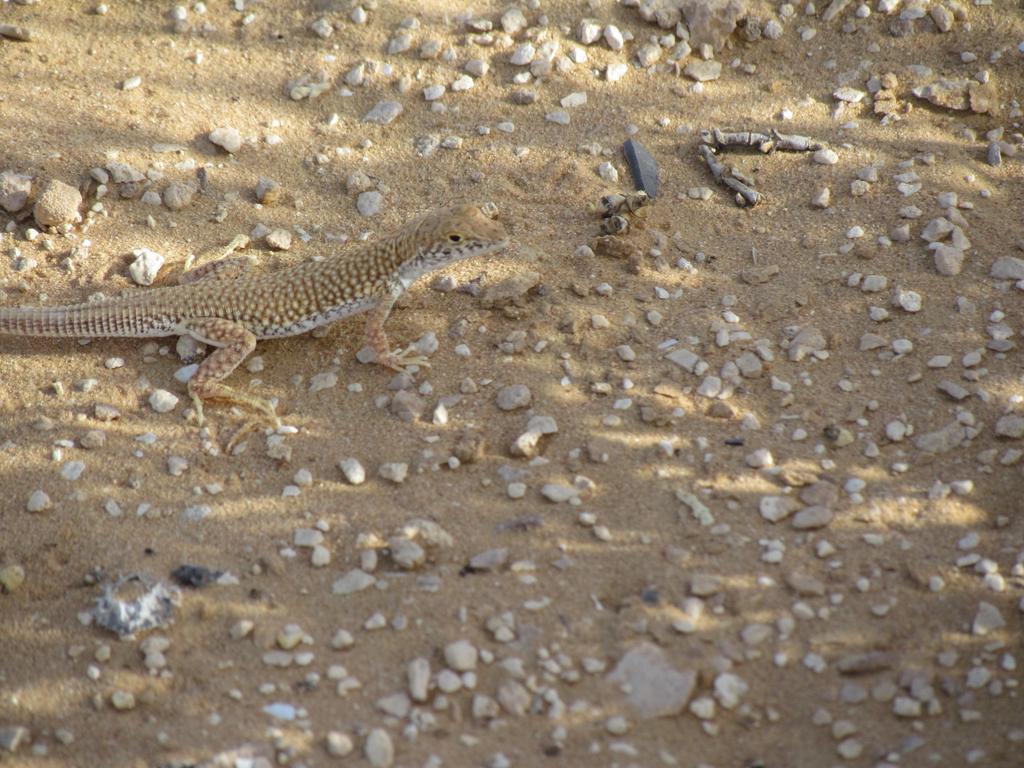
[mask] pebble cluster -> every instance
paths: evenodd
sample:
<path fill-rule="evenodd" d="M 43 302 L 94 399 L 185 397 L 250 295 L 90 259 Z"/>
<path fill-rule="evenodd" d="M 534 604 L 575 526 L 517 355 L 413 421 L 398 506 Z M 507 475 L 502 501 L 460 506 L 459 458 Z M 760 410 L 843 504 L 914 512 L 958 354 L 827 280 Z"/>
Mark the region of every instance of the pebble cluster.
<path fill-rule="evenodd" d="M 216 525 L 236 526 L 243 552 L 222 554 L 238 567 L 177 598 L 137 636 L 116 643 L 94 608 L 120 558 L 78 579 L 75 642 L 46 650 L 71 665 L 77 705 L 146 726 L 147 749 L 185 750 L 203 766 L 468 765 L 502 768 L 560 762 L 614 765 L 824 765 L 1018 765 L 1024 746 L 1019 664 L 1024 606 L 1024 536 L 1006 495 L 1024 488 L 1024 375 L 1021 364 L 1024 239 L 1004 193 L 981 180 L 1021 167 L 1021 78 L 996 78 L 1008 58 L 1020 69 L 1024 42 L 979 52 L 961 48 L 976 19 L 993 17 L 987 0 L 833 0 L 826 4 L 637 0 L 550 11 L 538 0 L 489 11 L 392 19 L 386 3 L 300 3 L 301 34 L 318 47 L 317 67 L 265 85 L 283 114 L 315 124 L 303 164 L 311 179 L 332 178 L 347 221 L 369 226 L 411 204 L 408 195 L 371 150 L 415 122 L 401 161 L 426 164 L 495 150 L 511 163 L 526 162 L 543 141 L 604 120 L 609 95 L 663 77 L 694 114 L 717 87 L 758 77 L 762 42 L 810 54 L 828 34 L 907 38 L 957 51 L 948 73 L 916 62 L 882 65 L 882 45 L 866 41 L 859 65 L 845 72 L 827 56 L 821 72 L 828 144 L 793 160 L 816 189 L 797 201 L 779 176 L 740 158 L 732 176 L 763 172 L 764 207 L 801 207 L 809 231 L 771 240 L 771 220 L 739 219 L 725 190 L 688 184 L 707 178 L 697 163 L 687 177 L 665 148 L 678 141 L 692 160 L 702 126 L 675 105 L 649 129 L 662 153 L 663 194 L 630 232 L 593 237 L 583 198 L 554 201 L 577 214 L 576 248 L 551 256 L 527 225 L 501 278 L 434 280 L 431 292 L 466 294 L 448 329 L 424 332 L 413 345 L 437 367 L 388 377 L 338 352 L 316 370 L 296 354 L 284 401 L 295 404 L 295 421 L 276 430 L 200 431 L 198 444 L 166 438 L 166 419 L 185 429 L 193 410 L 182 393 L 206 347 L 190 339 L 129 342 L 96 360 L 96 376 L 49 384 L 45 396 L 60 400 L 14 439 L 0 432 L 0 455 L 17 457 L 46 445 L 49 479 L 6 500 L 5 517 L 33 527 L 87 513 L 78 526 L 172 526 L 180 559 Z M 260 175 L 260 152 L 290 151 L 283 122 L 244 123 L 215 113 L 200 135 L 152 146 L 160 161 L 126 160 L 114 149 L 77 179 L 35 166 L 0 169 L 4 300 L 16 291 L 39 297 L 46 273 L 88 265 L 111 222 L 143 212 L 138 245 L 122 255 L 124 286 L 160 284 L 168 252 L 151 239 L 161 220 L 200 209 L 216 225 L 246 206 L 245 231 L 218 255 L 250 247 L 279 253 L 369 236 L 301 223 L 303 189 Z M 222 8 L 195 2 L 161 10 L 159 26 L 191 67 L 217 66 L 221 25 L 244 36 L 274 12 L 262 3 L 233 0 Z M 91 735 L 23 712 L 7 692 L 0 701 L 0 756 L 74 757 Z M 861 122 L 893 131 L 938 112 L 967 168 L 894 132 L 885 152 L 860 141 Z M 0 546 L 0 614 L 42 589 L 48 573 L 30 552 Z M 285 536 L 256 545 L 235 505 L 258 481 L 288 513 Z M 713 240 L 697 247 L 677 212 L 723 219 L 720 241 L 756 236 L 774 245 L 738 264 Z M 369 411 L 381 435 L 350 435 L 338 456 L 312 452 L 336 406 Z M 595 142 L 576 148 L 590 169 L 588 191 L 622 192 L 629 174 L 614 149 Z M 185 687 L 206 687 L 190 743 L 166 721 Z M 180 674 L 197 650 L 177 638 L 195 630 L 216 662 L 202 681 Z M 281 348 L 250 357 L 235 375 L 260 391 L 264 369 L 283 365 Z M 120 99 L 143 99 L 156 79 L 128 72 L 109 85 Z M 376 55 L 349 61 L 341 41 L 366 28 L 380 39 Z M 226 163 L 249 166 L 252 186 L 228 192 L 210 181 Z M 0 24 L 1 45 L 45 45 L 45 31 Z M 815 99 L 802 97 L 770 116 L 783 132 L 809 112 Z M 470 125 L 462 109 L 486 90 L 494 119 Z M 786 254 L 816 248 L 814 274 L 792 273 Z M 1001 246 L 971 230 L 998 217 L 1007 224 Z M 31 687 L 13 666 L 0 663 L 0 690 Z M 214 755 L 228 728 L 246 744 Z M 392 510 L 385 523 L 362 511 L 377 502 Z M 864 204 L 882 200 L 882 217 L 860 217 Z M 150 492 L 144 466 L 172 492 Z M 800 743 L 772 753 L 769 746 L 800 732 Z M 120 9 L 99 3 L 88 14 L 115 17 Z M 469 509 L 500 514 L 500 522 L 465 515 Z M 974 525 L 944 525 L 946 511 Z M 156 373 L 172 359 L 173 381 Z"/>

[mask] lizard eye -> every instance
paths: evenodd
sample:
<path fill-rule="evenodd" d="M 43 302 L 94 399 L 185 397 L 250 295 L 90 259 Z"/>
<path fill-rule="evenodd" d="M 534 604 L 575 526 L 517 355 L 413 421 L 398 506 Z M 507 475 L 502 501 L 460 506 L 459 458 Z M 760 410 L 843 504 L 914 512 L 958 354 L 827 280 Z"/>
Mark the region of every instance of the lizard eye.
<path fill-rule="evenodd" d="M 462 236 L 458 234 L 450 234 L 448 238 L 452 243 L 458 243 L 462 241 Z"/>

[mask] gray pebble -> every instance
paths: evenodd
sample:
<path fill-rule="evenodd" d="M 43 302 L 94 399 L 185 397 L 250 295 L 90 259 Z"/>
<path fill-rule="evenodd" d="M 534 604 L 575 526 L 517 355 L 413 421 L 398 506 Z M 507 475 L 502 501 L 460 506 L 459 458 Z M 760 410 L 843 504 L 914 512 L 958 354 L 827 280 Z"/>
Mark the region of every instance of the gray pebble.
<path fill-rule="evenodd" d="M 376 578 L 372 575 L 365 572 L 360 569 L 353 569 L 335 581 L 332 586 L 332 593 L 338 595 L 346 595 L 355 593 L 364 590 L 371 586 L 376 582 Z"/>
<path fill-rule="evenodd" d="M 329 731 L 325 737 L 325 749 L 329 755 L 337 757 L 344 757 L 350 754 L 355 748 L 352 738 L 347 734 L 337 731 Z"/>
<path fill-rule="evenodd" d="M 990 276 L 996 279 L 1009 280 L 1024 280 L 1024 259 L 1010 256 L 1005 256 L 997 259 L 993 263 L 990 269 Z"/>
<path fill-rule="evenodd" d="M 995 427 L 995 431 L 998 436 L 1014 439 L 1018 439 L 1024 437 L 1024 415 L 1016 414 L 1008 414 L 999 418 Z"/>
<path fill-rule="evenodd" d="M 0 728 L 0 750 L 10 753 L 16 752 L 23 743 L 27 743 L 30 737 L 30 733 L 28 729 L 22 726 L 4 726 Z"/>
<path fill-rule="evenodd" d="M 83 461 L 72 460 L 65 463 L 61 468 L 59 473 L 62 478 L 69 481 L 75 481 L 82 475 L 86 467 Z"/>
<path fill-rule="evenodd" d="M 828 147 L 815 151 L 811 158 L 815 163 L 825 165 L 835 165 L 838 161 L 838 156 L 836 152 Z"/>
<path fill-rule="evenodd" d="M 377 103 L 363 118 L 363 122 L 374 123 L 384 125 L 389 124 L 401 114 L 403 110 L 403 106 L 400 102 L 388 100 L 384 100 Z"/>
<path fill-rule="evenodd" d="M 497 404 L 500 409 L 504 411 L 509 411 L 529 406 L 532 400 L 532 395 L 527 385 L 517 384 L 502 387 L 497 394 Z"/>
<path fill-rule="evenodd" d="M 191 204 L 197 189 L 196 185 L 187 181 L 186 183 L 172 183 L 163 191 L 163 204 L 170 210 L 177 211 Z"/>
<path fill-rule="evenodd" d="M 394 761 L 394 747 L 390 736 L 387 731 L 382 728 L 374 728 L 368 735 L 364 747 L 364 753 L 372 768 L 390 768 Z"/>
<path fill-rule="evenodd" d="M 933 258 L 936 270 L 940 274 L 946 276 L 954 276 L 959 275 L 962 270 L 965 255 L 964 251 L 942 243 L 933 243 Z"/>
<path fill-rule="evenodd" d="M 360 193 L 357 199 L 357 208 L 360 214 L 367 217 L 374 216 L 379 212 L 382 202 L 382 197 L 381 193 L 375 190 L 371 190 Z"/>
<path fill-rule="evenodd" d="M 11 213 L 18 212 L 24 207 L 31 192 L 32 182 L 31 177 L 17 173 L 11 170 L 4 170 L 0 175 L 0 207 Z"/>
<path fill-rule="evenodd" d="M 36 490 L 30 494 L 26 506 L 27 511 L 32 512 L 40 512 L 49 509 L 52 505 L 50 498 L 43 490 Z"/>
<path fill-rule="evenodd" d="M 801 530 L 805 530 L 822 528 L 830 523 L 833 517 L 832 511 L 826 507 L 822 506 L 811 506 L 806 507 L 795 514 L 792 519 L 792 524 L 794 528 Z"/>
<path fill-rule="evenodd" d="M 949 380 L 944 380 L 939 382 L 936 388 L 953 399 L 958 401 L 965 399 L 970 396 L 970 391 L 957 383 Z"/>
<path fill-rule="evenodd" d="M 997 607 L 985 601 L 980 601 L 978 607 L 978 609 L 972 624 L 972 633 L 979 636 L 987 635 L 991 632 L 1006 626 L 1006 622 Z"/>
<path fill-rule="evenodd" d="M 396 484 L 402 484 L 408 475 L 408 464 L 399 462 L 382 463 L 378 469 L 378 474 L 381 478 Z"/>
<path fill-rule="evenodd" d="M 469 567 L 474 571 L 494 571 L 499 569 L 507 562 L 509 555 L 509 550 L 506 548 L 494 548 L 479 553 L 471 557 L 469 563 Z"/>

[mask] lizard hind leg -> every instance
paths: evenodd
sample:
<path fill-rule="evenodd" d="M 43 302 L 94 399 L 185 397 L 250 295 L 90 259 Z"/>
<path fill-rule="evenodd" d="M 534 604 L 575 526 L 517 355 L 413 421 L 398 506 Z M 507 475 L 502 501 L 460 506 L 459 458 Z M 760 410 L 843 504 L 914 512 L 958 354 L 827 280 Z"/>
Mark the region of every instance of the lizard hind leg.
<path fill-rule="evenodd" d="M 251 256 L 241 256 L 225 258 L 207 263 L 184 272 L 179 278 L 179 285 L 186 285 L 204 281 L 237 279 L 247 274 L 256 261 Z"/>
<path fill-rule="evenodd" d="M 244 235 L 237 235 L 227 246 L 217 249 L 200 257 L 212 256 L 212 260 L 197 267 L 191 267 L 191 255 L 186 261 L 186 271 L 179 276 L 179 284 L 185 285 L 207 280 L 229 280 L 236 279 L 245 275 L 255 263 L 255 259 L 251 256 L 230 256 L 236 251 L 246 248 L 249 244 L 249 238 Z"/>
<path fill-rule="evenodd" d="M 203 401 L 214 400 L 239 405 L 262 414 L 276 427 L 280 426 L 280 421 L 273 406 L 266 400 L 238 392 L 224 384 L 223 380 L 255 349 L 257 337 L 242 324 L 219 318 L 198 318 L 185 321 L 181 324 L 181 331 L 217 349 L 203 361 L 189 382 L 188 389 L 197 413 L 199 425 L 203 424 Z"/>

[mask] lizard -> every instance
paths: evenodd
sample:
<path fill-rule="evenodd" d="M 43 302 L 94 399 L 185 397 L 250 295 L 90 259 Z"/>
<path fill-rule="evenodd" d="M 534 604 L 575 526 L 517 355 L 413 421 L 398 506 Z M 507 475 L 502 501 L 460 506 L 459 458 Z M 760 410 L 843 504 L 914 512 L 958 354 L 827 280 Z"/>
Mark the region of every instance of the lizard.
<path fill-rule="evenodd" d="M 186 335 L 216 348 L 198 367 L 186 386 L 200 426 L 204 423 L 203 401 L 219 401 L 243 406 L 261 413 L 277 426 L 281 424 L 271 402 L 230 388 L 223 381 L 254 349 L 258 340 L 297 335 L 355 314 L 367 313 L 366 338 L 379 364 L 397 371 L 430 363 L 411 346 L 401 351 L 392 350 L 383 326 L 398 298 L 421 276 L 464 259 L 494 253 L 508 247 L 509 237 L 493 204 L 463 205 L 437 210 L 418 218 L 379 240 L 359 243 L 337 254 L 263 274 L 251 274 L 252 259 L 245 257 L 222 258 L 183 272 L 177 285 L 130 291 L 122 295 L 81 304 L 45 307 L 0 307 L 0 335 L 101 338 L 117 337 L 146 338 Z M 238 238 L 224 252 L 229 253 L 245 242 Z"/>

